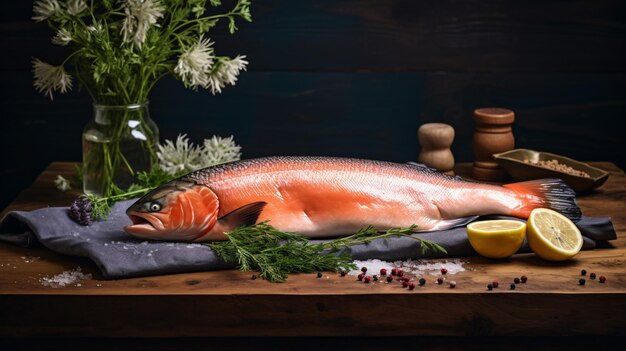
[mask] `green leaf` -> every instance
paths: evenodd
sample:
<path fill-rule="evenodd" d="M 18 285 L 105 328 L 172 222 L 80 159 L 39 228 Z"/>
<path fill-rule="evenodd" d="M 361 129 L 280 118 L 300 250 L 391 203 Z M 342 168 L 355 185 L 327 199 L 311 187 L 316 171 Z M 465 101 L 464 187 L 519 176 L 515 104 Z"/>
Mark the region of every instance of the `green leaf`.
<path fill-rule="evenodd" d="M 352 269 L 356 268 L 350 256 L 344 253 L 336 254 L 337 250 L 354 245 L 367 243 L 376 239 L 392 237 L 405 236 L 422 242 L 422 249 L 445 252 L 442 247 L 434 243 L 409 235 L 417 227 L 395 228 L 381 233 L 370 226 L 361 229 L 352 235 L 319 244 L 310 244 L 309 240 L 294 233 L 280 231 L 270 225 L 266 221 L 250 226 L 237 228 L 226 234 L 228 241 L 216 242 L 207 244 L 223 261 L 236 263 L 242 271 L 259 271 L 259 277 L 272 282 L 280 282 L 285 281 L 290 273 L 308 273 L 318 271 L 332 271 Z"/>

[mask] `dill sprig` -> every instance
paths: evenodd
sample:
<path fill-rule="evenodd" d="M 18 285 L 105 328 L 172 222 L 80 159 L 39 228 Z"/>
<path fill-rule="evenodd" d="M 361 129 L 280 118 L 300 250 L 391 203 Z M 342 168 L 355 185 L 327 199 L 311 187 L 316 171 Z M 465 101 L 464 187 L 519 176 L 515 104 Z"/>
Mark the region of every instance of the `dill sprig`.
<path fill-rule="evenodd" d="M 376 239 L 392 237 L 408 237 L 420 241 L 423 254 L 429 250 L 447 253 L 445 249 L 438 244 L 409 235 L 416 229 L 416 225 L 406 228 L 396 228 L 381 232 L 370 226 L 362 229 L 354 234 L 327 242 L 312 245 L 308 239 L 293 233 L 283 232 L 270 225 L 266 221 L 250 226 L 236 228 L 230 232 L 226 233 L 228 240 L 220 242 L 215 242 L 207 244 L 217 255 L 227 262 L 237 263 L 242 271 L 259 271 L 259 277 L 272 282 L 284 282 L 290 273 L 310 273 L 318 271 L 336 271 L 353 269 L 357 268 L 349 254 L 337 252 L 341 249 L 350 246 L 370 242 Z"/>

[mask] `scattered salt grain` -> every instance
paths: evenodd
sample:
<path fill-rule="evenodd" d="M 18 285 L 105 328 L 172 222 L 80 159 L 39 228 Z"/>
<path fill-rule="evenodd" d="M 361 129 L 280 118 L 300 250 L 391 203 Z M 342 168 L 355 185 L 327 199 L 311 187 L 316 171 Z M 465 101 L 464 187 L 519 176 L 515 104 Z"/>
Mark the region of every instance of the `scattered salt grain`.
<path fill-rule="evenodd" d="M 361 274 L 361 267 L 366 267 L 368 271 L 378 272 L 383 268 L 389 271 L 393 268 L 400 269 L 415 276 L 421 276 L 426 274 L 435 275 L 439 275 L 441 268 L 446 268 L 448 276 L 465 271 L 464 264 L 467 263 L 459 259 L 448 260 L 430 259 L 424 259 L 414 260 L 410 259 L 403 261 L 396 261 L 392 262 L 382 261 L 378 259 L 372 259 L 370 260 L 360 261 L 356 260 L 353 262 L 359 269 L 349 271 L 349 275 L 354 276 Z"/>
<path fill-rule="evenodd" d="M 40 257 L 31 257 L 33 256 L 25 257 L 24 256 L 20 257 L 24 260 L 24 263 L 29 263 L 34 262 L 40 259 Z"/>
<path fill-rule="evenodd" d="M 65 271 L 57 275 L 50 277 L 46 277 L 40 278 L 40 283 L 44 286 L 55 288 L 64 287 L 68 285 L 77 283 L 76 286 L 81 287 L 83 285 L 78 282 L 85 280 L 92 280 L 92 274 L 83 274 L 81 268 L 77 267 L 76 269 L 69 271 Z"/>

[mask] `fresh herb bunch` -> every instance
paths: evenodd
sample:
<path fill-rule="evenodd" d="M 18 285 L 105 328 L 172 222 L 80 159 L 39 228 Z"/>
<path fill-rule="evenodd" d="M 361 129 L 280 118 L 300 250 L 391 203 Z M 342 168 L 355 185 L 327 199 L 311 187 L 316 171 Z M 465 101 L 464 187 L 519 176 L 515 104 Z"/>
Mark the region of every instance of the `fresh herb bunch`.
<path fill-rule="evenodd" d="M 53 99 L 53 92 L 64 93 L 72 88 L 72 77 L 67 71 L 73 71 L 80 83 L 99 105 L 126 105 L 146 102 L 150 91 L 157 81 L 170 74 L 192 89 L 205 88 L 216 94 L 229 84 L 234 85 L 240 71 L 246 68 L 245 56 L 230 57 L 216 55 L 213 42 L 204 35 L 221 20 L 227 20 L 231 34 L 237 30 L 236 19 L 251 21 L 250 0 L 237 0 L 233 8 L 223 14 L 207 14 L 207 6 L 217 7 L 221 5 L 221 0 L 104 0 L 100 1 L 72 0 L 37 0 L 33 8 L 33 19 L 38 22 L 46 22 L 56 33 L 52 40 L 53 44 L 71 47 L 71 52 L 58 67 L 36 59 L 32 60 L 36 89 Z"/>
<path fill-rule="evenodd" d="M 155 145 L 158 141 L 158 130 L 149 118 L 147 106 L 149 93 L 161 78 L 170 75 L 181 81 L 187 88 L 208 90 L 215 95 L 228 85 L 235 85 L 241 71 L 247 68 L 246 56 L 240 55 L 233 58 L 217 54 L 214 44 L 207 34 L 220 20 L 227 21 L 231 34 L 237 30 L 236 20 L 251 21 L 250 0 L 233 0 L 234 6 L 222 14 L 211 14 L 221 4 L 220 0 L 36 0 L 33 9 L 33 20 L 46 23 L 56 32 L 51 43 L 67 47 L 70 53 L 58 66 L 36 59 L 32 60 L 35 89 L 53 99 L 53 93 L 64 93 L 72 89 L 74 77 L 78 79 L 79 85 L 88 91 L 94 102 L 94 118 L 83 134 L 83 163 L 85 170 L 85 191 L 105 197 L 116 196 L 115 186 L 127 187 L 137 172 L 148 170 L 157 160 Z M 65 184 L 60 178 L 58 184 Z"/>
<path fill-rule="evenodd" d="M 337 253 L 340 249 L 354 245 L 371 242 L 376 239 L 392 237 L 407 237 L 420 241 L 423 254 L 429 250 L 446 253 L 446 249 L 435 243 L 409 235 L 415 230 L 417 226 L 412 226 L 408 228 L 396 228 L 381 232 L 371 226 L 361 229 L 355 234 L 323 243 L 311 244 L 309 240 L 296 234 L 279 231 L 266 221 L 250 226 L 236 228 L 230 232 L 226 233 L 228 240 L 206 244 L 220 257 L 227 262 L 236 262 L 242 271 L 260 271 L 259 277 L 272 282 L 284 282 L 290 273 L 309 273 L 317 271 L 333 271 L 353 269 L 357 268 L 352 259 L 347 253 Z"/>

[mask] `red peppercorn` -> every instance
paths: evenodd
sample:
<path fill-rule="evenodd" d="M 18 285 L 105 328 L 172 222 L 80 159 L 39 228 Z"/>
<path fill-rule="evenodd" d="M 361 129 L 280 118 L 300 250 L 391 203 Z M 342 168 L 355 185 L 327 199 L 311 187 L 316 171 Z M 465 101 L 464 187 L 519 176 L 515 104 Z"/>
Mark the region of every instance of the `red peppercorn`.
<path fill-rule="evenodd" d="M 605 283 L 606 279 L 606 277 L 601 275 L 599 278 L 598 277 L 600 283 Z"/>
<path fill-rule="evenodd" d="M 393 276 L 397 275 L 398 270 L 395 268 L 394 267 L 391 271 L 391 273 Z"/>
<path fill-rule="evenodd" d="M 495 279 L 492 283 L 492 284 L 494 288 L 498 288 L 499 284 L 500 283 L 496 280 Z"/>
<path fill-rule="evenodd" d="M 408 286 L 409 290 L 414 290 L 415 286 L 415 284 L 413 283 L 409 283 Z"/>
<path fill-rule="evenodd" d="M 388 281 L 386 282 L 390 282 L 389 283 L 393 281 L 393 277 L 391 276 L 387 276 L 386 280 Z"/>
<path fill-rule="evenodd" d="M 380 270 L 380 274 L 381 276 L 385 276 L 387 274 L 387 270 L 383 268 L 381 269 Z"/>
<path fill-rule="evenodd" d="M 448 273 L 448 270 L 446 268 L 442 268 L 441 270 L 441 274 L 444 275 Z"/>
<path fill-rule="evenodd" d="M 409 286 L 409 283 L 407 281 L 403 281 L 402 284 L 403 287 L 405 288 Z"/>
<path fill-rule="evenodd" d="M 371 279 L 371 277 L 367 276 L 365 277 L 364 278 L 364 283 L 370 283 Z"/>
<path fill-rule="evenodd" d="M 364 276 L 364 274 L 359 274 L 357 277 L 358 280 L 361 281 L 363 280 Z"/>
<path fill-rule="evenodd" d="M 522 275 L 521 277 L 521 281 L 522 283 L 526 283 L 528 278 L 526 277 L 528 276 Z"/>
<path fill-rule="evenodd" d="M 440 284 L 442 284 L 444 280 L 443 277 L 438 277 L 437 279 L 437 283 Z"/>
<path fill-rule="evenodd" d="M 367 272 L 367 267 L 362 267 L 361 270 L 364 274 L 365 273 Z"/>
<path fill-rule="evenodd" d="M 340 276 L 342 277 L 346 276 L 347 272 L 345 270 L 341 270 L 340 272 Z"/>
<path fill-rule="evenodd" d="M 398 270 L 397 272 L 397 276 L 402 277 L 404 274 L 405 273 L 401 270 Z"/>
<path fill-rule="evenodd" d="M 404 276 L 403 281 L 409 282 L 410 280 L 410 278 L 406 277 L 405 278 Z"/>

